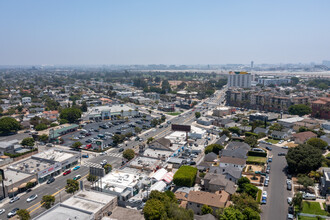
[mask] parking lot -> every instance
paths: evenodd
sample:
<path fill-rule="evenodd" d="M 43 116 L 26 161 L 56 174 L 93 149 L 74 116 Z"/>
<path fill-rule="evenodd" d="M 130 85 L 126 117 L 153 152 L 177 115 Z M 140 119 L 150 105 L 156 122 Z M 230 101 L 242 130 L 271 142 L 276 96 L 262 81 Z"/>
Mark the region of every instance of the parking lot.
<path fill-rule="evenodd" d="M 136 137 L 135 127 L 140 127 L 138 128 L 144 129 L 142 131 L 150 128 L 150 122 L 152 118 L 150 116 L 146 116 L 146 118 L 141 117 L 139 118 L 131 118 L 127 121 L 123 120 L 106 120 L 99 122 L 95 122 L 84 125 L 83 129 L 65 135 L 61 137 L 64 142 L 63 145 L 66 146 L 71 146 L 75 142 L 79 141 L 84 145 L 91 145 L 92 147 L 96 147 L 95 141 L 102 139 L 104 146 L 108 146 L 113 143 L 112 136 L 116 134 L 126 134 L 131 132 L 133 135 L 133 137 Z"/>

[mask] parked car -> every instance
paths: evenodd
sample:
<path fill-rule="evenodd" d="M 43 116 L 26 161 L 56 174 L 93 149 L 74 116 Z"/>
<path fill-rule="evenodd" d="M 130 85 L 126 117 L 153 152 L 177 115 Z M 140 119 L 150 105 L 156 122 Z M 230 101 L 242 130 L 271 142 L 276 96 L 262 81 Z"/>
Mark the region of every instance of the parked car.
<path fill-rule="evenodd" d="M 65 176 L 71 173 L 71 170 L 68 170 L 64 172 L 63 175 L 64 176 Z"/>
<path fill-rule="evenodd" d="M 81 175 L 76 175 L 73 179 L 73 180 L 77 180 L 81 178 Z"/>
<path fill-rule="evenodd" d="M 303 193 L 303 199 L 308 200 L 316 200 L 316 195 L 315 194 L 307 193 Z"/>
<path fill-rule="evenodd" d="M 123 152 L 124 150 L 124 148 L 120 148 L 119 151 L 119 152 Z"/>
<path fill-rule="evenodd" d="M 288 149 L 288 146 L 284 146 L 281 148 L 285 149 Z"/>
<path fill-rule="evenodd" d="M 272 151 L 272 148 L 268 146 L 266 146 L 266 149 L 270 151 Z"/>
<path fill-rule="evenodd" d="M 55 178 L 54 177 L 50 177 L 47 182 L 47 184 L 49 184 L 55 181 Z"/>
<path fill-rule="evenodd" d="M 5 211 L 5 209 L 0 209 L 0 215 L 4 213 Z"/>
<path fill-rule="evenodd" d="M 26 193 L 26 194 L 32 191 L 32 189 L 30 188 L 25 191 Z"/>
<path fill-rule="evenodd" d="M 292 190 L 292 184 L 290 183 L 288 184 L 287 185 L 287 190 Z"/>
<path fill-rule="evenodd" d="M 292 203 L 292 197 L 287 197 L 287 201 L 290 206 Z"/>
<path fill-rule="evenodd" d="M 27 197 L 27 202 L 30 202 L 38 198 L 38 195 L 36 194 L 31 195 L 28 199 Z"/>
<path fill-rule="evenodd" d="M 20 198 L 18 196 L 14 196 L 16 197 L 11 198 L 9 202 L 10 203 L 14 203 L 14 202 L 19 200 Z"/>
<path fill-rule="evenodd" d="M 266 204 L 267 202 L 267 198 L 266 197 L 262 197 L 261 205 L 262 204 Z"/>
<path fill-rule="evenodd" d="M 283 156 L 287 155 L 283 152 L 281 152 L 277 154 L 279 155 L 277 156 Z"/>
<path fill-rule="evenodd" d="M 6 217 L 11 218 L 16 215 L 18 210 L 19 210 L 19 208 L 15 208 L 6 215 L 8 216 Z"/>
<path fill-rule="evenodd" d="M 265 180 L 264 185 L 266 187 L 268 187 L 269 183 L 269 181 L 267 180 Z"/>
<path fill-rule="evenodd" d="M 81 167 L 79 166 L 75 166 L 73 169 L 74 171 L 79 169 Z"/>

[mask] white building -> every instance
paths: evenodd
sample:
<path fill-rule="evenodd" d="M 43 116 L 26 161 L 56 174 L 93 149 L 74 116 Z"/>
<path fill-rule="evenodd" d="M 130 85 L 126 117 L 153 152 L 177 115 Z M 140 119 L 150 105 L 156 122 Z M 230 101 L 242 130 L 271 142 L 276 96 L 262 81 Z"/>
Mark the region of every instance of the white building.
<path fill-rule="evenodd" d="M 104 106 L 90 107 L 88 113 L 88 117 L 90 120 L 95 119 L 103 119 L 101 120 L 113 118 L 117 116 L 117 115 L 123 117 L 135 116 L 138 115 L 138 111 L 126 105 L 114 105 L 110 106 Z"/>
<path fill-rule="evenodd" d="M 22 100 L 22 104 L 24 105 L 32 103 L 31 102 L 31 97 L 23 97 Z"/>
<path fill-rule="evenodd" d="M 243 72 L 235 72 L 231 71 L 230 73 L 229 71 L 228 82 L 228 86 L 229 88 L 232 87 L 246 88 L 250 88 L 251 87 L 251 83 L 252 79 L 251 73 Z"/>
<path fill-rule="evenodd" d="M 274 85 L 288 84 L 292 81 L 290 79 L 284 78 L 259 78 L 258 80 L 258 84 L 261 84 L 265 86 Z"/>

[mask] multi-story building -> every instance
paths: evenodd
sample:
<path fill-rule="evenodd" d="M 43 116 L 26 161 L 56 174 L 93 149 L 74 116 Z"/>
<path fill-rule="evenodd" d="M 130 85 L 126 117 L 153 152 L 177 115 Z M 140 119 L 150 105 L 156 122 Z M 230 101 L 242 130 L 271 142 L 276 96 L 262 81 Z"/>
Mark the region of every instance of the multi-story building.
<path fill-rule="evenodd" d="M 329 120 L 330 118 L 330 97 L 324 97 L 312 102 L 312 116 L 317 118 L 321 118 Z"/>
<path fill-rule="evenodd" d="M 251 83 L 252 79 L 251 73 L 243 72 L 236 72 L 230 71 L 232 72 L 229 72 L 228 82 L 228 86 L 229 88 L 232 87 L 246 88 L 250 88 L 251 87 Z"/>
<path fill-rule="evenodd" d="M 287 95 L 284 93 L 273 90 L 256 91 L 239 89 L 229 89 L 226 93 L 226 100 L 227 104 L 231 106 L 249 108 L 258 110 L 263 111 L 284 112 L 286 113 L 291 105 L 299 104 L 303 104 L 308 105 L 310 101 L 310 96 L 302 94 L 296 95 Z"/>
<path fill-rule="evenodd" d="M 290 79 L 286 78 L 259 78 L 258 80 L 258 84 L 261 84 L 265 86 L 274 85 L 288 84 L 292 81 Z"/>

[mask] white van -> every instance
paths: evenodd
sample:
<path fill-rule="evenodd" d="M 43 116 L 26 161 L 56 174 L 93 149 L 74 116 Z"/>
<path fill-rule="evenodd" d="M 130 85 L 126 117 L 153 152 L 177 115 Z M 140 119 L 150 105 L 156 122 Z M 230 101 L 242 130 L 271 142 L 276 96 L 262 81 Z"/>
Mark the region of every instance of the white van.
<path fill-rule="evenodd" d="M 316 200 L 316 195 L 315 194 L 305 193 L 303 195 L 303 199 L 308 200 Z"/>

